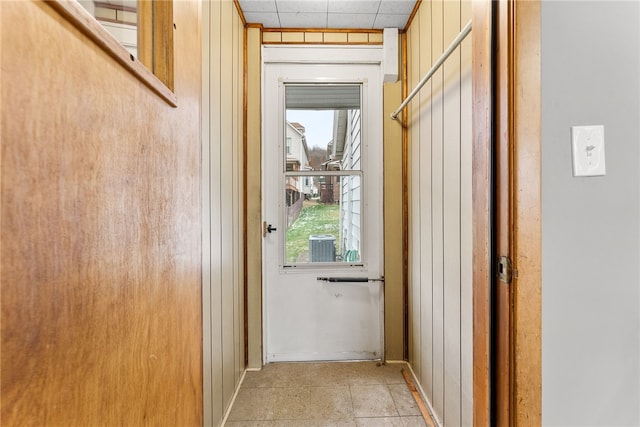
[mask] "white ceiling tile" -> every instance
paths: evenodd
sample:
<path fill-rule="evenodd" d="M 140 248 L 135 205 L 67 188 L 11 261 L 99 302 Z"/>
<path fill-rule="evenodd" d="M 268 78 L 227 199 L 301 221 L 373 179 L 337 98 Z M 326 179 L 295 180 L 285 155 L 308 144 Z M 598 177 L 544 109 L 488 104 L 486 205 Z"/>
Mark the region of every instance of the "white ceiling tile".
<path fill-rule="evenodd" d="M 279 13 L 282 28 L 327 28 L 327 13 Z"/>
<path fill-rule="evenodd" d="M 373 27 L 373 28 L 377 29 L 390 28 L 395 28 L 404 29 L 405 26 L 408 20 L 409 15 L 385 14 L 377 14 Z"/>
<path fill-rule="evenodd" d="M 410 15 L 415 7 L 416 1 L 412 0 L 382 0 L 378 12 L 380 14 L 403 14 Z"/>
<path fill-rule="evenodd" d="M 240 5 L 243 13 L 250 12 L 277 12 L 275 0 L 239 0 Z"/>
<path fill-rule="evenodd" d="M 328 16 L 328 28 L 346 28 L 369 29 L 373 28 L 376 15 L 374 14 L 351 14 L 329 13 Z"/>
<path fill-rule="evenodd" d="M 248 23 L 260 23 L 269 28 L 360 28 L 365 29 L 390 27 L 403 28 L 406 24 L 407 20 L 415 5 L 416 0 L 238 0 Z M 107 0 L 111 1 L 124 1 L 122 0 Z"/>
<path fill-rule="evenodd" d="M 328 13 L 343 13 L 366 14 L 373 14 L 377 13 L 380 5 L 380 0 L 328 0 Z"/>
<path fill-rule="evenodd" d="M 327 13 L 327 0 L 276 0 L 277 9 L 279 13 Z"/>
<path fill-rule="evenodd" d="M 277 13 L 259 12 L 244 12 L 244 16 L 247 23 L 261 23 L 266 28 L 279 28 L 281 27 L 279 18 Z"/>

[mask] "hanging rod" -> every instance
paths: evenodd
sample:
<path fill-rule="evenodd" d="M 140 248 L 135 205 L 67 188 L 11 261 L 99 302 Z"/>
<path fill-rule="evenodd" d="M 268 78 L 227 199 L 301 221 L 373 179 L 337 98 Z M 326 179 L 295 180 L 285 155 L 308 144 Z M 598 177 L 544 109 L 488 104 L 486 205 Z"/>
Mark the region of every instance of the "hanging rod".
<path fill-rule="evenodd" d="M 472 27 L 472 21 L 470 20 L 441 56 L 408 96 L 401 104 L 391 115 L 392 120 L 397 120 L 399 114 L 407 105 L 419 91 L 422 87 L 432 76 L 435 72 L 446 60 L 453 52 L 463 40 L 471 31 Z"/>

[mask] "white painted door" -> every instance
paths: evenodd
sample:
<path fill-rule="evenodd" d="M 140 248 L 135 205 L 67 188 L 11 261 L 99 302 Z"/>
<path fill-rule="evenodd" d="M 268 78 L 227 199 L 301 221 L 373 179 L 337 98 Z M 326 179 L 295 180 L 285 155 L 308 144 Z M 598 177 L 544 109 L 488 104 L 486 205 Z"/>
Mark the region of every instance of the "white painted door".
<path fill-rule="evenodd" d="M 264 47 L 263 52 L 263 218 L 264 362 L 326 360 L 359 360 L 383 358 L 383 288 L 382 231 L 382 86 L 379 48 L 328 48 Z"/>

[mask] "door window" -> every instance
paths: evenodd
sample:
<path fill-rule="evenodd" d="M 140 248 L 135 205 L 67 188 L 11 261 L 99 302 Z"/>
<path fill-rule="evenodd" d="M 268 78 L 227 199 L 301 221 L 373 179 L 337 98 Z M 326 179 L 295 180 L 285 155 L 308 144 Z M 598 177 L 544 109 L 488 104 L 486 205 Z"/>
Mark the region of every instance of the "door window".
<path fill-rule="evenodd" d="M 283 258 L 285 267 L 293 267 L 306 264 L 345 265 L 362 265 L 364 257 L 362 209 L 363 197 L 362 184 L 364 179 L 363 174 L 361 150 L 361 84 L 285 84 L 285 116 L 283 180 L 285 199 L 283 216 L 286 227 Z"/>

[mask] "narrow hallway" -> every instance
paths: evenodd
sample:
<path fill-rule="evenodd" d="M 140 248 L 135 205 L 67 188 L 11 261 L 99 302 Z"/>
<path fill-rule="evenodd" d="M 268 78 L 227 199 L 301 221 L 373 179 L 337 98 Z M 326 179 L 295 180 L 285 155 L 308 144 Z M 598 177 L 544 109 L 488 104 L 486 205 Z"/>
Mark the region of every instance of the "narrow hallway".
<path fill-rule="evenodd" d="M 395 426 L 401 427 L 426 426 L 419 409 L 400 371 L 407 366 L 403 363 L 380 365 L 375 362 L 338 362 L 334 363 L 283 363 L 266 365 L 261 371 L 247 372 L 225 425 L 229 427 L 238 426 L 254 427 L 273 426 Z"/>

